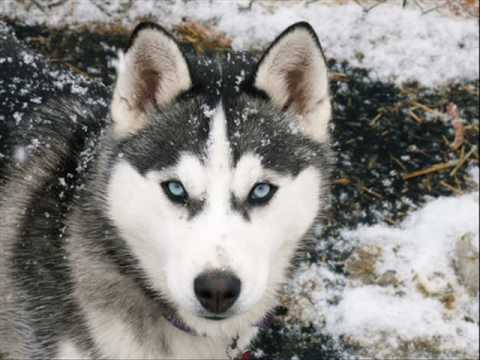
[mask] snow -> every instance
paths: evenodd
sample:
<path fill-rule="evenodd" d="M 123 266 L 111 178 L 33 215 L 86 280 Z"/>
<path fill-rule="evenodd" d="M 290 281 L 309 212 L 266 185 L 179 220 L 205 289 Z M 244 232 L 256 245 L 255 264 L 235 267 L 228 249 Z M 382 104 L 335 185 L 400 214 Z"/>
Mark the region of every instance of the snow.
<path fill-rule="evenodd" d="M 470 166 L 468 173 L 472 180 L 476 183 L 477 189 L 478 191 L 479 181 L 480 183 L 480 178 L 479 167 L 472 166 L 471 168 Z"/>
<path fill-rule="evenodd" d="M 21 163 L 26 161 L 27 156 L 26 151 L 24 146 L 17 146 L 14 151 L 14 157 L 16 161 Z"/>
<path fill-rule="evenodd" d="M 333 332 L 339 334 L 346 334 L 368 338 L 377 337 L 384 331 L 390 334 L 395 333 L 404 339 L 413 339 L 418 337 L 431 335 L 430 327 L 434 327 L 436 332 L 449 332 L 450 328 L 446 327 L 441 315 L 442 311 L 440 303 L 430 299 L 424 300 L 418 293 L 408 298 L 393 296 L 379 286 L 370 286 L 351 288 L 345 291 L 343 299 L 328 317 L 327 326 L 332 328 Z M 418 300 L 418 305 L 412 308 L 411 303 Z"/>
<path fill-rule="evenodd" d="M 425 207 L 408 217 L 399 228 L 382 225 L 363 227 L 345 233 L 346 238 L 359 241 L 364 245 L 376 245 L 384 248 L 384 261 L 377 271 L 383 272 L 388 270 L 392 266 L 397 270 L 401 271 L 400 276 L 407 278 L 414 272 L 420 274 L 433 274 L 439 269 L 449 268 L 450 259 L 447 255 L 453 250 L 457 237 L 470 232 L 478 236 L 479 229 L 478 206 L 478 193 L 473 193 L 460 197 L 448 197 L 437 199 L 428 203 Z"/>
<path fill-rule="evenodd" d="M 366 12 L 359 5 L 329 6 L 319 1 L 307 5 L 303 2 L 290 2 L 283 6 L 268 6 L 256 2 L 247 10 L 248 1 L 233 2 L 196 0 L 185 2 L 159 2 L 155 0 L 134 1 L 127 11 L 125 1 L 108 2 L 102 8 L 89 0 L 68 3 L 43 11 L 34 6 L 22 7 L 14 0 L 7 0 L 0 3 L 0 15 L 19 19 L 31 24 L 46 24 L 54 26 L 75 25 L 87 23 L 118 23 L 131 28 L 142 18 L 154 19 L 168 28 L 180 23 L 183 18 L 210 23 L 233 39 L 233 46 L 237 49 L 264 47 L 288 26 L 298 21 L 308 21 L 317 31 L 327 57 L 341 61 L 346 60 L 355 66 L 373 70 L 372 77 L 384 81 L 394 81 L 398 84 L 408 81 L 417 81 L 426 86 L 439 86 L 453 82 L 479 79 L 478 51 L 479 45 L 478 20 L 443 16 L 433 13 L 424 14 L 417 8 L 403 8 L 394 3 L 384 4 Z"/>
<path fill-rule="evenodd" d="M 338 274 L 329 270 L 326 264 L 303 265 L 287 288 L 288 301 L 292 308 L 291 315 L 294 320 L 312 324 L 319 330 L 361 346 L 364 356 L 397 357 L 401 354 L 415 357 L 420 350 L 417 345 L 422 342 L 424 351 L 435 349 L 453 358 L 478 358 L 479 320 L 478 270 L 475 281 L 477 286 L 474 294 L 468 292 L 467 280 L 461 278 L 459 269 L 463 260 L 457 256 L 456 247 L 467 233 L 472 240 L 471 258 L 476 258 L 473 266 L 478 269 L 479 219 L 479 192 L 475 191 L 458 197 L 444 197 L 433 199 L 423 207 L 414 212 L 397 227 L 385 225 L 361 226 L 353 230 L 344 230 L 342 235 L 343 241 L 339 246 L 350 244 L 356 249 L 376 249 L 378 256 L 374 261 L 374 270 L 371 278 L 356 278 L 347 274 Z M 381 274 L 393 274 L 395 281 L 380 285 Z M 478 167 L 473 167 L 468 170 L 478 184 Z"/>

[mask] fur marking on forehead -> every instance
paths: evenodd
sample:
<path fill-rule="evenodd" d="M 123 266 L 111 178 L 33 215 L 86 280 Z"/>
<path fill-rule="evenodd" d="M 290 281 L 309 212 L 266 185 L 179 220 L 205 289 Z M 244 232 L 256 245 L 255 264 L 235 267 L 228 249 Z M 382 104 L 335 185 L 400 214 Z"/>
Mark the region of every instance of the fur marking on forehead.
<path fill-rule="evenodd" d="M 226 173 L 231 166 L 231 152 L 230 145 L 227 134 L 227 122 L 224 110 L 222 105 L 218 105 L 215 110 L 206 109 L 204 110 L 206 115 L 211 118 L 211 122 L 209 138 L 207 143 L 208 149 L 208 158 L 207 160 L 212 171 L 217 172 L 222 171 Z"/>
<path fill-rule="evenodd" d="M 232 163 L 230 145 L 227 134 L 227 121 L 223 107 L 220 103 L 215 110 L 210 112 L 211 121 L 209 138 L 207 143 L 208 149 L 207 153 L 208 179 L 208 185 L 207 193 L 209 194 L 207 202 L 212 208 L 221 209 L 226 209 L 228 205 L 232 173 L 231 169 Z"/>

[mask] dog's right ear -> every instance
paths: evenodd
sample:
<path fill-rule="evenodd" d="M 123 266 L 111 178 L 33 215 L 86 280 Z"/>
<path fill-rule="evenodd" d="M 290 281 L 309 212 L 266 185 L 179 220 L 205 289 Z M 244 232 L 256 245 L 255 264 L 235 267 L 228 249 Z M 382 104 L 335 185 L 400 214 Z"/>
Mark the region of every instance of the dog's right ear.
<path fill-rule="evenodd" d="M 298 120 L 305 134 L 315 140 L 322 142 L 328 140 L 328 127 L 331 115 L 331 108 L 326 61 L 317 36 L 314 30 L 308 23 L 300 22 L 289 27 L 271 44 L 259 62 L 254 79 L 254 87 L 264 92 L 280 110 L 290 110 L 297 115 Z"/>
<path fill-rule="evenodd" d="M 141 23 L 134 29 L 125 53 L 120 55 L 117 67 L 117 78 L 111 106 L 111 112 L 114 124 L 114 134 L 119 138 L 135 132 L 143 127 L 146 122 L 146 112 L 156 107 L 162 108 L 168 105 L 178 95 L 192 86 L 188 64 L 175 39 L 161 27 L 152 23 Z"/>

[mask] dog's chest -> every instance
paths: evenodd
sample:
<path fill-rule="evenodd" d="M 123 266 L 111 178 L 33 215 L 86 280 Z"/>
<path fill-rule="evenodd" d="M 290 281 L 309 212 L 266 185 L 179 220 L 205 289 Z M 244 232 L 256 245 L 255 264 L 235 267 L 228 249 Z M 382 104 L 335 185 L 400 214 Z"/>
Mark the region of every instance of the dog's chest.
<path fill-rule="evenodd" d="M 92 330 L 93 339 L 96 349 L 95 357 L 99 355 L 103 358 L 116 359 L 125 358 L 160 359 L 175 359 L 184 358 L 207 359 L 224 359 L 228 356 L 226 350 L 229 344 L 228 339 L 211 338 L 200 336 L 193 336 L 177 329 L 167 324 L 156 329 L 151 329 L 150 334 L 157 332 L 162 334 L 158 336 L 147 336 L 140 339 L 138 335 L 131 331 L 126 324 L 117 323 L 117 326 L 96 326 Z M 87 359 L 92 358 L 91 353 L 83 351 L 70 340 L 65 340 L 59 346 L 56 358 L 65 359 Z"/>

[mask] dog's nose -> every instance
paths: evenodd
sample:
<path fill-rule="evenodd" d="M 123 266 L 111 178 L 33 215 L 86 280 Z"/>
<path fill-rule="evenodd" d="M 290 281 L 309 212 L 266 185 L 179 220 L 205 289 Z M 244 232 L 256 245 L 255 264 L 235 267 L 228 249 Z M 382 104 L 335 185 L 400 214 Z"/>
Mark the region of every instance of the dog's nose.
<path fill-rule="evenodd" d="M 236 276 L 229 272 L 221 271 L 213 271 L 209 272 L 206 272 L 198 276 L 194 281 L 194 291 L 197 298 L 203 307 L 211 313 L 219 314 L 223 313 L 231 307 L 237 299 L 240 293 L 241 287 L 241 281 Z"/>

